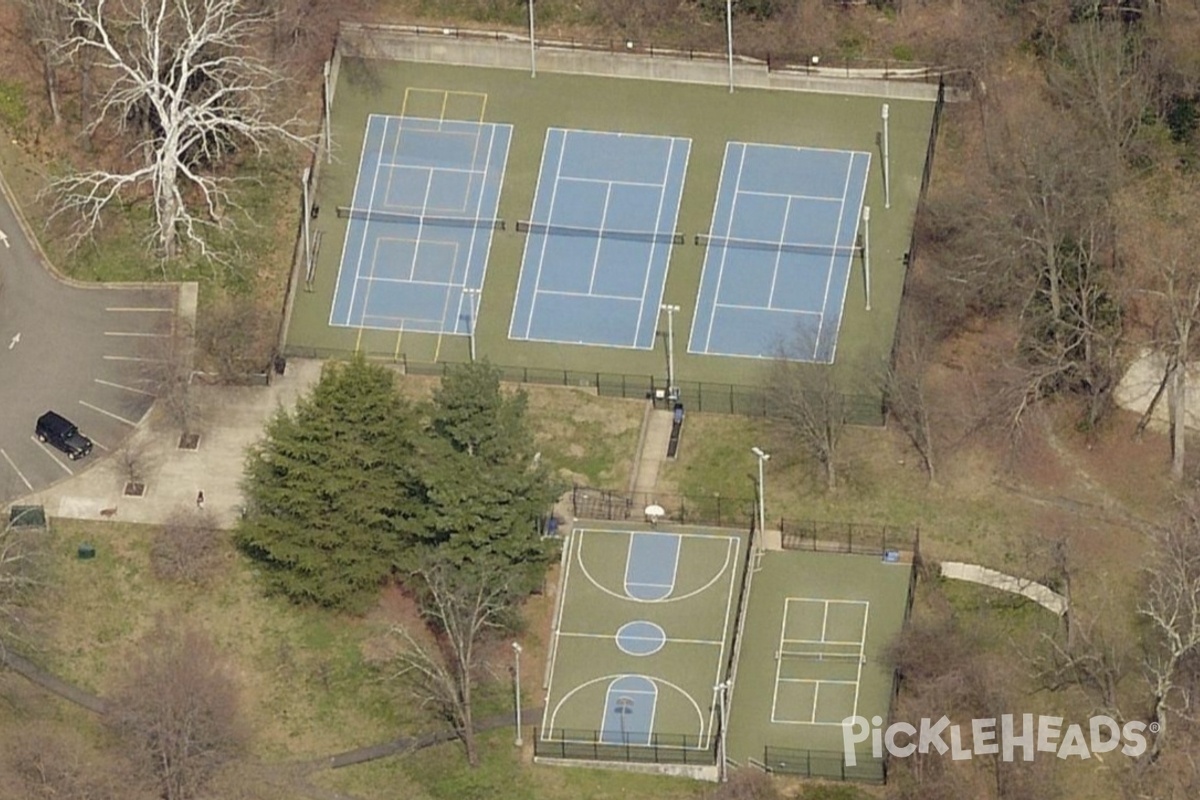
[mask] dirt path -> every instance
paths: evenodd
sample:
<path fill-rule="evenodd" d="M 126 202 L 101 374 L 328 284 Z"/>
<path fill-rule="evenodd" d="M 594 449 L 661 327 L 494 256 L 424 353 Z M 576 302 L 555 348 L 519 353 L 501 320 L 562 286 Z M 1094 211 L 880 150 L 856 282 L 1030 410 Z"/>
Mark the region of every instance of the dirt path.
<path fill-rule="evenodd" d="M 458 737 L 453 730 L 445 729 L 344 751 L 327 756 L 284 763 L 248 765 L 258 780 L 316 800 L 361 800 L 355 796 L 313 785 L 308 777 L 320 771 L 338 769 L 388 757 L 417 751 L 438 744 L 452 741 Z M 106 713 L 108 706 L 106 701 L 37 667 L 32 661 L 7 647 L 0 651 L 0 662 L 52 694 L 99 715 Z M 502 714 L 476 721 L 475 732 L 480 733 L 515 725 L 513 714 Z M 542 707 L 522 708 L 523 719 L 538 719 L 542 713 Z"/>

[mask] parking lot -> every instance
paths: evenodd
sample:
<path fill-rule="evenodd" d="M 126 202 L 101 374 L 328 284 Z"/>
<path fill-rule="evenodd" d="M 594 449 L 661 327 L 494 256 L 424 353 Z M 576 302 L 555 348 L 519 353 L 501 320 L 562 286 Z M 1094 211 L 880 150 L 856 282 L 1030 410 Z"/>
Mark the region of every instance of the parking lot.
<path fill-rule="evenodd" d="M 176 285 L 104 287 L 74 285 L 50 273 L 27 241 L 6 198 L 0 198 L 0 503 L 7 503 L 76 474 L 118 448 L 150 408 L 172 357 L 172 330 L 179 311 Z M 47 410 L 53 410 L 72 420 L 96 445 L 92 453 L 76 462 L 34 436 L 35 420 Z"/>

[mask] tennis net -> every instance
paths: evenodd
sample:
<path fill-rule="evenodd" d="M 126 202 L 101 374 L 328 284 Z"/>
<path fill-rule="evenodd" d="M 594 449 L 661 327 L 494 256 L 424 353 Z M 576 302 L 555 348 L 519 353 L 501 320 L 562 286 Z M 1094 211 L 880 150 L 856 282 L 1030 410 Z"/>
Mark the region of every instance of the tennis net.
<path fill-rule="evenodd" d="M 499 230 L 506 230 L 506 222 L 502 219 L 429 215 L 397 212 L 368 208 L 358 208 L 339 206 L 337 210 L 337 218 L 387 222 L 405 224 L 468 228 L 489 228 Z"/>
<path fill-rule="evenodd" d="M 575 236 L 588 238 L 611 239 L 681 245 L 685 243 L 684 235 L 680 233 L 623 230 L 617 229 L 599 229 L 519 220 L 516 224 L 516 231 L 524 233 L 542 233 L 553 235 Z"/>
<path fill-rule="evenodd" d="M 694 241 L 695 245 L 736 249 L 745 249 L 820 255 L 857 257 L 861 252 L 862 248 L 858 246 L 840 246 L 747 239 L 732 237 L 718 237 L 707 234 L 696 234 Z"/>
<path fill-rule="evenodd" d="M 776 660 L 788 659 L 795 660 L 857 664 L 865 663 L 865 655 L 858 653 L 830 652 L 826 651 L 780 650 L 776 652 Z"/>

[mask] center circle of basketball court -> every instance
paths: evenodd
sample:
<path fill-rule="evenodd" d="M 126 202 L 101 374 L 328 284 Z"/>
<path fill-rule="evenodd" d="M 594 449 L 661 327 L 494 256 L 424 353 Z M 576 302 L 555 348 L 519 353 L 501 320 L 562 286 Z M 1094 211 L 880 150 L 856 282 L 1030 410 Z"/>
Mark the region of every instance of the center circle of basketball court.
<path fill-rule="evenodd" d="M 626 623 L 616 632 L 616 644 L 621 651 L 627 654 L 637 656 L 647 656 L 658 652 L 665 645 L 667 638 L 664 630 L 659 625 L 648 621 L 640 620 Z"/>

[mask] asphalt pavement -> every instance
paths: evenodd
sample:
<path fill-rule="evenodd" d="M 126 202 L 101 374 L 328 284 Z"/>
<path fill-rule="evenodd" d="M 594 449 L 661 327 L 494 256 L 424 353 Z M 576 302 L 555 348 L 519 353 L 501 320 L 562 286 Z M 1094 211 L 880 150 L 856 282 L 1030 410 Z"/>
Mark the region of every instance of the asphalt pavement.
<path fill-rule="evenodd" d="M 26 220 L 19 214 L 7 183 L 0 182 L 0 465 L 0 505 L 73 476 L 120 447 L 151 408 L 172 329 L 181 315 L 195 314 L 195 284 L 92 285 L 66 280 L 53 271 L 32 237 Z M 35 420 L 47 410 L 54 410 L 71 420 L 96 443 L 92 454 L 76 462 L 34 437 Z"/>

